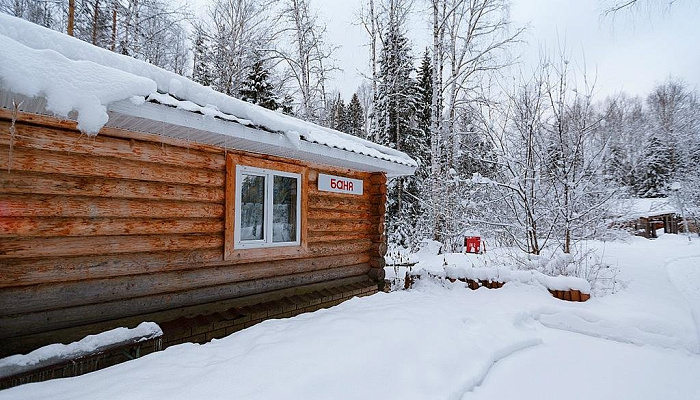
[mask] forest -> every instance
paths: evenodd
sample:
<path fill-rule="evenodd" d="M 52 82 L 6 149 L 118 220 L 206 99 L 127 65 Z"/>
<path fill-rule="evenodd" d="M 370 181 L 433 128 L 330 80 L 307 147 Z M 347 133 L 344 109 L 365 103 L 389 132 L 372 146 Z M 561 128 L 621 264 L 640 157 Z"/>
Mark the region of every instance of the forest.
<path fill-rule="evenodd" d="M 600 96 L 595 77 L 575 53 L 560 44 L 555 51 L 543 51 L 538 67 L 528 71 L 518 64 L 517 44 L 525 40 L 525 29 L 510 22 L 508 0 L 363 0 L 358 4 L 357 22 L 365 31 L 370 73 L 353 94 L 328 90 L 330 79 L 342 79 L 344 67 L 335 60 L 337 48 L 308 0 L 211 0 L 197 17 L 188 6 L 161 0 L 0 0 L 0 10 L 116 52 L 140 59 L 182 75 L 231 96 L 403 151 L 421 164 L 414 176 L 391 179 L 388 187 L 387 233 L 391 246 L 415 249 L 425 238 L 440 241 L 446 250 L 459 250 L 464 236 L 474 231 L 504 246 L 515 246 L 533 255 L 549 248 L 569 253 L 578 241 L 607 236 L 619 202 L 636 197 L 669 197 L 683 212 L 683 218 L 697 222 L 700 217 L 700 105 L 697 90 L 674 76 L 660 82 L 649 92 Z M 418 14 L 431 26 L 428 48 L 418 48 L 409 40 L 409 16 Z M 614 1 L 608 12 L 620 12 Z"/>

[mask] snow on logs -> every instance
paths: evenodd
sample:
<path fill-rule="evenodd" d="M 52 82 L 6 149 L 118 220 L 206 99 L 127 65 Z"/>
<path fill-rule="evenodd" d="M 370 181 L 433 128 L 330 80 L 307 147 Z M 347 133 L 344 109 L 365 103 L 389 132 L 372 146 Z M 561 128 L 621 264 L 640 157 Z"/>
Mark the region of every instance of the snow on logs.
<path fill-rule="evenodd" d="M 405 289 L 411 288 L 416 280 L 426 278 L 441 281 L 447 280 L 451 282 L 465 282 L 470 289 L 475 290 L 481 287 L 492 289 L 500 288 L 507 282 L 518 282 L 543 286 L 555 297 L 562 300 L 580 302 L 588 301 L 591 289 L 589 282 L 581 278 L 566 276 L 549 276 L 533 270 L 513 270 L 505 268 L 462 268 L 446 266 L 443 273 L 431 272 L 424 270 L 407 273 L 405 281 Z"/>

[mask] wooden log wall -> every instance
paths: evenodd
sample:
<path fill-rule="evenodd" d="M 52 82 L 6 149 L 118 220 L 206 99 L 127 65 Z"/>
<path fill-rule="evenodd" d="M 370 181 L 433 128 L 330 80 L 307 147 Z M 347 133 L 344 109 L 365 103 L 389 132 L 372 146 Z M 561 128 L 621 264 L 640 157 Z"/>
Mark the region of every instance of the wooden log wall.
<path fill-rule="evenodd" d="M 76 131 L 74 122 L 21 113 L 10 135 L 11 113 L 0 109 L 0 305 L 0 357 L 11 342 L 43 332 L 289 288 L 368 275 L 381 282 L 385 245 L 383 217 L 386 178 L 381 174 L 369 174 L 258 155 L 261 161 L 289 162 L 306 167 L 308 186 L 302 198 L 308 211 L 303 229 L 304 252 L 284 250 L 263 252 L 250 251 L 249 256 L 224 260 L 226 197 L 226 154 L 224 149 L 162 137 L 108 128 L 93 138 Z M 316 180 L 319 172 L 365 180 L 365 194 L 356 196 L 318 191 Z"/>

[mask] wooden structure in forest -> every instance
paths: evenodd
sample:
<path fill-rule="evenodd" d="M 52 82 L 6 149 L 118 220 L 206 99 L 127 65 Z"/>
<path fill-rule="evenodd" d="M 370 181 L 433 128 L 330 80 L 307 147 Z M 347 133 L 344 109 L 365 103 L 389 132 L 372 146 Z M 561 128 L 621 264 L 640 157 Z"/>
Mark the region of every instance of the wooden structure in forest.
<path fill-rule="evenodd" d="M 664 234 L 677 234 L 683 231 L 683 220 L 677 207 L 674 205 L 672 200 L 667 198 L 638 198 L 622 201 L 615 225 L 625 229 L 629 229 L 636 235 L 651 239 L 657 237 L 657 231 L 663 229 Z"/>
<path fill-rule="evenodd" d="M 87 335 L 120 326 L 132 327 L 143 321 L 154 321 L 164 326 L 164 346 L 186 340 L 205 341 L 270 317 L 287 316 L 376 291 L 383 282 L 385 251 L 384 219 L 387 176 L 412 174 L 416 163 L 401 153 L 306 123 L 307 129 L 317 129 L 313 140 L 280 132 L 262 123 L 241 124 L 233 117 L 215 118 L 165 102 L 161 90 L 141 103 L 121 99 L 108 105 L 109 120 L 94 138 L 78 131 L 74 118 L 55 118 L 46 109 L 46 98 L 16 94 L 0 86 L 0 317 L 0 357 L 27 351 L 49 343 L 76 341 Z M 199 319 L 204 322 L 168 339 L 168 322 Z M 333 145 L 337 141 L 351 143 L 350 149 Z M 264 116 L 273 112 L 254 109 Z M 303 122 L 289 119 L 298 127 Z"/>

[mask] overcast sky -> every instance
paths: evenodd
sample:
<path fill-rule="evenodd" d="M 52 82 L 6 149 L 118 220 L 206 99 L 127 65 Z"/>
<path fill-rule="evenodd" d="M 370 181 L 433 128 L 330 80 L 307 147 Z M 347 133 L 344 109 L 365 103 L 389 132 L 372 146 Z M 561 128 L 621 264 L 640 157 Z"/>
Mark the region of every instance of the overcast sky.
<path fill-rule="evenodd" d="M 615 18 L 601 18 L 601 0 L 512 0 L 511 18 L 516 25 L 528 25 L 526 37 L 528 43 L 521 46 L 520 51 L 523 68 L 528 69 L 538 61 L 541 47 L 556 47 L 558 42 L 565 42 L 576 63 L 580 65 L 585 57 L 589 75 L 597 71 L 597 89 L 601 96 L 617 93 L 621 90 L 633 95 L 644 95 L 656 84 L 673 75 L 700 89 L 700 3 L 696 0 L 679 0 L 670 8 L 643 8 L 618 14 Z M 362 81 L 362 75 L 368 71 L 368 48 L 364 46 L 367 37 L 356 22 L 361 0 L 312 0 L 313 6 L 317 8 L 320 20 L 327 23 L 329 42 L 342 46 L 337 52 L 338 65 L 344 70 L 336 73 L 332 84 L 347 100 Z M 414 45 L 414 56 L 419 57 L 429 42 L 428 15 L 417 12 L 409 30 L 409 35 Z M 424 4 L 423 0 L 414 0 L 417 6 Z M 660 0 L 648 0 L 653 3 Z"/>

